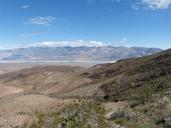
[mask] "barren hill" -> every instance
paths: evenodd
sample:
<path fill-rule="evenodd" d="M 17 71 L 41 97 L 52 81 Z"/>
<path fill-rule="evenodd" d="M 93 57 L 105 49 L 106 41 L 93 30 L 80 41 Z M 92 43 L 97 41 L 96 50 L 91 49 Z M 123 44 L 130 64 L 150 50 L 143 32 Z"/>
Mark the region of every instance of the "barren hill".
<path fill-rule="evenodd" d="M 52 107 L 57 106 L 61 107 L 65 104 L 72 103 L 76 99 L 96 99 L 101 102 L 107 102 L 106 108 L 112 108 L 118 106 L 114 102 L 118 102 L 119 106 L 121 101 L 124 104 L 131 103 L 132 107 L 138 106 L 139 107 L 145 107 L 149 103 L 155 106 L 158 102 L 157 98 L 163 102 L 162 97 L 169 99 L 171 88 L 171 49 L 156 54 L 144 57 L 138 58 L 121 60 L 115 63 L 107 64 L 102 64 L 94 66 L 90 68 L 84 68 L 77 66 L 56 66 L 52 65 L 46 66 L 45 65 L 39 66 L 35 66 L 30 68 L 11 71 L 12 72 L 2 73 L 0 76 L 0 87 L 1 91 L 0 106 L 0 126 L 3 128 L 10 128 L 10 125 L 15 124 L 14 126 L 22 123 L 30 117 L 30 112 L 34 109 L 45 110 L 49 108 L 49 104 Z M 150 116 L 143 113 L 143 115 L 150 120 L 153 120 Z M 156 113 L 148 109 L 148 111 L 156 116 Z M 164 107 L 170 108 L 170 101 L 169 104 Z M 132 104 L 132 101 L 136 101 L 136 104 Z M 121 109 L 124 106 L 120 106 Z M 132 108 L 128 108 L 132 110 L 133 112 Z M 158 109 L 155 111 L 159 111 Z"/>

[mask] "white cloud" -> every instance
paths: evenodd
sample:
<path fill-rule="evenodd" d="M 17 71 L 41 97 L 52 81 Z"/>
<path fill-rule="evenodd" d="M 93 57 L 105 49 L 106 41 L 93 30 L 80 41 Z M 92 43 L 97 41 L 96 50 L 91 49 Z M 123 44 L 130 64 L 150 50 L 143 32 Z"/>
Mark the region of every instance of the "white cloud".
<path fill-rule="evenodd" d="M 171 0 L 143 0 L 141 1 L 143 5 L 144 3 L 147 7 L 147 8 L 155 10 L 158 9 L 167 9 L 171 4 Z"/>
<path fill-rule="evenodd" d="M 55 21 L 57 18 L 52 16 L 42 17 L 38 16 L 40 17 L 36 17 L 28 19 L 29 20 L 25 23 L 27 23 L 35 25 L 50 25 L 55 22 Z"/>
<path fill-rule="evenodd" d="M 19 37 L 26 38 L 34 36 L 40 35 L 40 33 L 34 32 L 33 33 L 21 34 L 20 33 Z"/>
<path fill-rule="evenodd" d="M 102 42 L 98 41 L 87 41 L 81 40 L 78 40 L 74 41 L 65 41 L 51 42 L 42 42 L 30 44 L 26 47 L 40 47 L 44 46 L 53 47 L 64 47 L 68 46 L 73 47 L 79 47 L 83 46 L 90 47 L 96 47 L 105 46 L 107 45 Z"/>
<path fill-rule="evenodd" d="M 29 5 L 23 5 L 22 8 L 25 9 L 32 7 Z"/>

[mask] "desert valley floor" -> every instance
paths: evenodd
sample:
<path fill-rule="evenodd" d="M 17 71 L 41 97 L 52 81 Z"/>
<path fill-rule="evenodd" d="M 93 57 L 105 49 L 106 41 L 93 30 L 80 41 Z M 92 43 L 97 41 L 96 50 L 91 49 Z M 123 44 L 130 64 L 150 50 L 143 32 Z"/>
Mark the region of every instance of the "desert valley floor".
<path fill-rule="evenodd" d="M 98 63 L 49 63 L 51 62 L 45 63 L 28 63 L 0 63 L 0 128 L 9 128 L 17 126 L 21 124 L 30 118 L 30 114 L 34 111 L 39 110 L 46 110 L 51 109 L 55 106 L 62 107 L 66 104 L 73 102 L 74 99 L 71 97 L 78 93 L 82 93 L 81 90 L 77 89 L 91 82 L 91 79 L 84 77 L 84 70 L 93 66 Z M 88 91 L 82 94 L 87 96 L 87 92 L 91 94 L 92 89 L 87 87 Z"/>

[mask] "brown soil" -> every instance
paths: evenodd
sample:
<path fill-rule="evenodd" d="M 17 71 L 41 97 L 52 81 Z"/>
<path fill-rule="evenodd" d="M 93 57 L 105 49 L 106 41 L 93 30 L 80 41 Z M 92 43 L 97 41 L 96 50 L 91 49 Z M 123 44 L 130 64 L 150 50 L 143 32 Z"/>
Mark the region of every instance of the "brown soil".
<path fill-rule="evenodd" d="M 2 68 L 0 72 L 0 124 L 0 128 L 11 128 L 22 124 L 30 118 L 33 111 L 46 111 L 55 108 L 55 109 L 63 107 L 67 104 L 73 102 L 74 99 L 68 98 L 56 98 L 61 96 L 61 94 L 67 93 L 71 91 L 86 85 L 91 82 L 91 79 L 80 75 L 84 72 L 85 68 L 83 68 L 76 66 L 53 66 L 55 65 L 48 66 L 44 65 L 21 69 L 16 68 L 16 69 L 7 68 L 7 67 L 1 65 Z M 55 94 L 55 98 L 51 97 L 50 94 Z"/>
<path fill-rule="evenodd" d="M 0 85 L 0 97 L 1 97 L 12 94 L 18 93 L 23 91 L 23 89 L 22 88 L 14 87 L 6 86 Z"/>

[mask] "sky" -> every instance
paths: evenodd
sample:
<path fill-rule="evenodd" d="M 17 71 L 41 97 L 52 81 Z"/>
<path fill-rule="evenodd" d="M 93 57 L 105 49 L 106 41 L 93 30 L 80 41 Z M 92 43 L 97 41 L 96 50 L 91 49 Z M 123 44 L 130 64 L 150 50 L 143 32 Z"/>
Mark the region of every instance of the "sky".
<path fill-rule="evenodd" d="M 133 47 L 131 46 L 144 47 L 156 47 L 166 49 L 171 47 L 171 0 L 0 0 L 0 48 L 7 48 L 24 46 L 33 45 L 58 45 L 62 44 L 69 45 L 77 45 L 84 44 L 87 46 L 99 46 L 103 45 L 124 46 Z"/>

